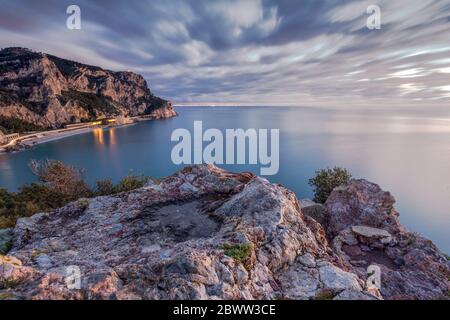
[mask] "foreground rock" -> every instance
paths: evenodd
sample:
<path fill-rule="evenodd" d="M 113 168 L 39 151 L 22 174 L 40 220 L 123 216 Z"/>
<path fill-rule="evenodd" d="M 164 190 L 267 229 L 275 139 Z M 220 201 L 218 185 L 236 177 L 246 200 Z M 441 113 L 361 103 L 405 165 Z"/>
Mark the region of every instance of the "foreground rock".
<path fill-rule="evenodd" d="M 326 225 L 326 222 L 328 218 L 328 213 L 326 208 L 323 204 L 316 203 L 309 199 L 303 199 L 300 201 L 301 205 L 301 209 L 304 214 L 311 217 L 324 226 Z"/>
<path fill-rule="evenodd" d="M 346 263 L 347 267 L 360 276 L 365 276 L 368 265 L 378 265 L 381 270 L 381 293 L 384 298 L 393 299 L 448 299 L 450 290 L 449 282 L 450 270 L 446 256 L 430 241 L 416 234 L 408 232 L 398 221 L 398 214 L 393 206 L 395 201 L 391 194 L 384 191 L 377 185 L 364 180 L 353 180 L 347 185 L 335 189 L 325 203 L 329 213 L 329 218 L 327 226 L 329 234 L 333 237 L 333 247 L 335 251 Z"/>
<path fill-rule="evenodd" d="M 38 214 L 30 218 L 20 219 L 13 232 L 14 244 L 7 257 L 0 258 L 0 296 L 9 299 L 372 299 L 381 298 L 379 291 L 367 288 L 365 273 L 351 263 L 351 259 L 336 239 L 337 255 L 329 244 L 324 228 L 312 218 L 303 214 L 294 194 L 280 185 L 271 184 L 266 180 L 247 173 L 232 174 L 212 166 L 201 165 L 187 168 L 157 183 L 151 183 L 139 190 L 110 197 L 101 197 L 74 203 L 48 214 Z M 436 297 L 447 287 L 448 263 L 438 260 L 440 254 L 430 242 L 415 249 L 424 255 L 434 249 L 432 263 L 442 269 L 428 285 L 415 289 L 397 287 L 400 279 L 410 277 L 409 273 L 421 275 L 422 269 L 413 269 L 409 261 L 407 271 L 397 268 L 389 278 L 394 281 L 393 287 L 388 280 L 382 292 L 387 299 L 401 294 L 415 298 Z M 365 246 L 369 247 L 381 238 L 373 236 Z M 355 234 L 355 245 L 362 247 L 362 243 Z M 348 229 L 343 224 L 342 232 Z M 396 233 L 389 231 L 396 238 Z"/>

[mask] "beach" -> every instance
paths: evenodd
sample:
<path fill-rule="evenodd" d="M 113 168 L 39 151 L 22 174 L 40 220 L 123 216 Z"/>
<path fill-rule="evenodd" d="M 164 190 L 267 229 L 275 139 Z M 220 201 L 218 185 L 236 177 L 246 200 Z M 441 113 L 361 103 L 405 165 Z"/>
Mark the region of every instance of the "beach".
<path fill-rule="evenodd" d="M 5 153 L 14 152 L 18 152 L 33 146 L 44 143 L 57 140 L 76 135 L 87 133 L 92 131 L 96 129 L 102 129 L 106 127 L 120 127 L 132 125 L 138 122 L 144 121 L 153 120 L 152 118 L 147 118 L 138 116 L 132 118 L 133 122 L 129 123 L 110 125 L 99 125 L 79 128 L 63 129 L 59 129 L 40 132 L 35 132 L 23 135 L 18 138 L 11 141 L 7 144 L 0 146 L 0 154 Z"/>
<path fill-rule="evenodd" d="M 44 143 L 56 140 L 75 135 L 86 133 L 100 127 L 86 127 L 88 128 L 72 129 L 53 130 L 51 131 L 39 132 L 22 136 L 16 139 L 5 145 L 0 147 L 0 153 L 4 153 L 11 152 L 7 149 L 17 147 L 12 151 L 19 151 L 35 145 Z"/>

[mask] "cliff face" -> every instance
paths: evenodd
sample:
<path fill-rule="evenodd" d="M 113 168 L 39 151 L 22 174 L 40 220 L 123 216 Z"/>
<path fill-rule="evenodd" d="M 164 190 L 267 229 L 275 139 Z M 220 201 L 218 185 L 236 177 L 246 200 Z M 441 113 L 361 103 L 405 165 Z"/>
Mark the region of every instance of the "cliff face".
<path fill-rule="evenodd" d="M 326 205 L 323 226 L 309 216 L 307 208 L 302 209 L 293 192 L 248 173 L 236 174 L 227 172 L 212 166 L 201 165 L 186 168 L 170 177 L 128 193 L 79 201 L 51 213 L 20 219 L 12 233 L 12 249 L 7 256 L 0 256 L 0 294 L 9 299 L 301 299 L 384 299 L 407 298 L 432 299 L 448 297 L 450 268 L 447 259 L 430 241 L 409 233 L 399 226 L 391 195 L 365 180 L 353 180 L 349 185 L 334 191 Z M 368 285 L 366 268 L 370 263 L 381 267 L 382 286 L 378 289 Z M 73 270 L 79 270 L 78 276 L 74 278 Z"/>
<path fill-rule="evenodd" d="M 21 48 L 8 48 L 0 51 L 0 109 L 1 125 L 7 126 L 8 121 L 22 121 L 24 125 L 31 124 L 43 128 L 60 126 L 61 124 L 121 115 L 132 116 L 147 114 L 157 117 L 170 117 L 176 115 L 170 102 L 154 96 L 143 77 L 130 72 L 114 72 L 40 53 Z"/>

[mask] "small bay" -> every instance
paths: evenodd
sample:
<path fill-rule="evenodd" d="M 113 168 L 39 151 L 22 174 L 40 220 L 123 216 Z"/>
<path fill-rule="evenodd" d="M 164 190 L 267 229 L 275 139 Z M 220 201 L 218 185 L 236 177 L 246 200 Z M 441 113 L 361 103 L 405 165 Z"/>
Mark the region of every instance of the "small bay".
<path fill-rule="evenodd" d="M 98 129 L 91 132 L 45 143 L 18 153 L 0 155 L 0 187 L 14 191 L 24 184 L 34 182 L 35 178 L 27 166 L 29 159 L 58 159 L 86 170 L 86 180 L 93 185 L 97 179 L 111 178 L 114 182 L 131 172 L 159 177 L 170 175 L 180 168 L 171 162 L 171 149 L 175 144 L 169 140 L 174 129 L 183 128 L 192 130 L 194 121 L 202 120 L 204 128 L 231 129 L 280 129 L 280 169 L 277 175 L 265 177 L 271 181 L 282 184 L 296 193 L 299 199 L 313 196 L 307 182 L 317 170 L 325 167 L 340 166 L 348 168 L 355 178 L 364 178 L 379 184 L 382 188 L 391 192 L 397 200 L 396 208 L 400 213 L 400 220 L 406 227 L 431 239 L 444 251 L 450 252 L 450 240 L 447 233 L 450 228 L 450 116 L 444 112 L 401 110 L 395 111 L 289 107 L 177 107 L 178 117 L 166 120 L 148 121 L 125 127 Z M 223 168 L 233 171 L 251 171 L 258 175 L 261 167 L 252 165 L 224 165 Z"/>

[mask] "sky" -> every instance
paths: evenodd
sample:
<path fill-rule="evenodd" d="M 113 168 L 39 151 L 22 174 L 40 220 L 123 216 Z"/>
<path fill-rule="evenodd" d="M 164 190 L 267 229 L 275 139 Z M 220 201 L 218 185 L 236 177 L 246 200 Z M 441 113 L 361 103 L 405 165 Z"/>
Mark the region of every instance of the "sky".
<path fill-rule="evenodd" d="M 20 46 L 117 71 L 132 71 L 143 75 L 155 94 L 170 99 L 176 104 L 340 106 L 416 106 L 423 107 L 448 105 L 450 101 L 450 0 L 358 0 L 354 1 L 286 0 L 170 0 L 166 1 L 60 0 L 0 0 L 0 47 Z M 67 6 L 77 4 L 81 10 L 81 30 L 69 30 L 66 26 Z M 371 4 L 380 7 L 381 28 L 370 30 L 366 23 L 371 14 L 366 11 Z"/>

